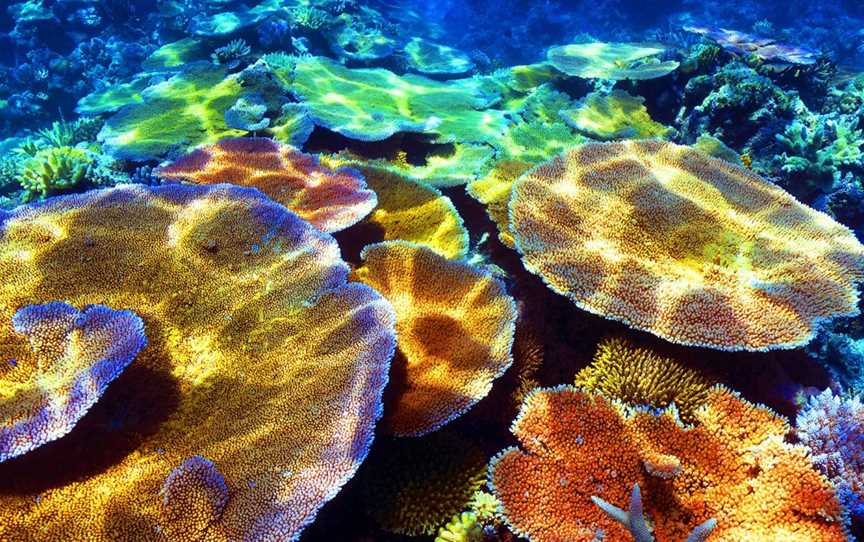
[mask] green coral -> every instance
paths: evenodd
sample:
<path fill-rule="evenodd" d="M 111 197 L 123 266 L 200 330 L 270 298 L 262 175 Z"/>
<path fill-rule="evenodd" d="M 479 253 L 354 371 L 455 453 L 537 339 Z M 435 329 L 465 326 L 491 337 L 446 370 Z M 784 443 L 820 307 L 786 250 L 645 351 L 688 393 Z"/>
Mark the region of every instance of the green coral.
<path fill-rule="evenodd" d="M 477 515 L 471 512 L 465 512 L 454 516 L 450 522 L 439 530 L 434 542 L 481 542 L 483 539 L 483 532 L 480 524 Z"/>
<path fill-rule="evenodd" d="M 149 79 L 145 77 L 136 79 L 130 82 L 113 85 L 103 89 L 95 91 L 79 100 L 74 111 L 83 115 L 96 115 L 117 111 L 127 105 L 140 103 L 144 101 L 141 93 L 149 84 Z"/>
<path fill-rule="evenodd" d="M 225 121 L 225 113 L 245 92 L 235 76 L 226 77 L 226 69 L 207 63 L 198 63 L 191 66 L 167 80 L 147 88 L 142 93 L 143 102 L 126 106 L 109 118 L 99 135 L 99 140 L 103 142 L 105 151 L 118 159 L 141 161 L 161 159 L 168 155 L 181 153 L 190 147 L 213 142 L 225 137 L 235 137 L 243 135 L 245 131 L 230 128 Z"/>
<path fill-rule="evenodd" d="M 632 43 L 617 43 L 591 42 L 589 43 L 572 44 L 550 48 L 547 54 L 547 59 L 553 66 L 564 74 L 586 78 L 611 79 L 616 80 L 631 79 L 636 80 L 651 79 L 664 76 L 678 68 L 678 61 L 661 61 L 655 57 L 664 52 L 664 48 Z"/>
<path fill-rule="evenodd" d="M 211 59 L 214 64 L 231 66 L 236 65 L 237 62 L 251 53 L 251 47 L 242 39 L 234 39 L 224 46 L 215 49 L 211 55 Z"/>
<path fill-rule="evenodd" d="M 608 94 L 596 92 L 589 94 L 578 108 L 562 112 L 562 117 L 570 126 L 592 137 L 606 140 L 622 138 L 662 138 L 669 133 L 670 129 L 656 122 L 650 117 L 642 97 L 631 95 L 625 91 L 617 89 Z"/>
<path fill-rule="evenodd" d="M 89 169 L 94 159 L 87 151 L 76 148 L 63 146 L 46 148 L 38 151 L 30 158 L 22 164 L 19 177 L 20 183 L 25 191 L 24 197 L 25 201 L 65 192 L 81 185 L 86 181 Z"/>
<path fill-rule="evenodd" d="M 168 43 L 158 48 L 143 61 L 142 68 L 151 72 L 159 72 L 169 70 L 176 70 L 192 62 L 206 60 L 211 49 L 210 44 L 202 40 L 194 38 L 185 38 L 178 41 Z"/>
<path fill-rule="evenodd" d="M 474 64 L 467 55 L 453 48 L 420 38 L 414 36 L 404 48 L 409 66 L 416 71 L 427 74 L 459 74 L 468 72 L 473 69 Z"/>

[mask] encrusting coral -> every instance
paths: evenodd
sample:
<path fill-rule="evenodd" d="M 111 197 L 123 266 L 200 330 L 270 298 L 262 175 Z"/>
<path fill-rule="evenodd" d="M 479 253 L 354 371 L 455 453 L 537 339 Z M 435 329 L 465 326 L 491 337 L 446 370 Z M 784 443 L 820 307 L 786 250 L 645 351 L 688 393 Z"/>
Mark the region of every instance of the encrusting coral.
<path fill-rule="evenodd" d="M 512 362 L 512 348 L 516 316 L 515 304 L 502 283 L 487 271 L 464 262 L 448 260 L 430 249 L 404 241 L 389 241 L 365 247 L 362 254 L 363 264 L 354 272 L 354 278 L 373 287 L 392 303 L 397 316 L 398 350 L 391 373 L 392 401 L 385 412 L 385 425 L 394 435 L 419 436 L 433 431 L 463 414 L 489 393 L 494 380 L 503 374 Z"/>
<path fill-rule="evenodd" d="M 816 469 L 806 447 L 783 442 L 789 427 L 786 421 L 764 407 L 752 405 L 724 387 L 713 388 L 703 407 L 697 410 L 693 427 L 682 426 L 673 408 L 664 411 L 629 409 L 614 401 L 567 386 L 537 390 L 528 396 L 512 428 L 523 449 L 506 448 L 490 464 L 489 482 L 502 504 L 503 515 L 514 532 L 535 542 L 558 541 L 595 541 L 602 535 L 607 540 L 630 541 L 629 529 L 592 502 L 592 496 L 607 503 L 627 503 L 634 483 L 645 490 L 644 508 L 653 525 L 653 535 L 659 542 L 680 542 L 713 519 L 717 522 L 709 539 L 713 542 L 739 542 L 743 540 L 783 540 L 791 542 L 843 542 L 847 540 L 843 509 L 830 482 Z"/>
<path fill-rule="evenodd" d="M 266 138 L 226 138 L 215 144 L 201 147 L 171 163 L 156 170 L 156 174 L 166 179 L 201 184 L 229 183 L 257 188 L 322 231 L 333 232 L 344 229 L 362 220 L 377 204 L 376 193 L 367 189 L 364 177 L 356 169 L 341 167 L 332 170 L 321 165 L 316 157 Z"/>
<path fill-rule="evenodd" d="M 798 347 L 812 340 L 817 323 L 838 316 L 858 313 L 856 285 L 864 278 L 864 248 L 849 229 L 795 200 L 792 196 L 751 172 L 685 147 L 658 141 L 584 144 L 530 171 L 515 183 L 510 203 L 510 228 L 527 269 L 541 276 L 550 288 L 567 297 L 579 307 L 677 343 L 729 350 L 762 350 Z"/>
<path fill-rule="evenodd" d="M 420 438 L 386 438 L 378 443 L 354 481 L 360 488 L 362 503 L 367 513 L 386 531 L 406 535 L 432 535 L 449 519 L 467 507 L 476 491 L 483 486 L 488 458 L 475 443 L 453 431 L 445 429 Z"/>
<path fill-rule="evenodd" d="M 56 198 L 0 214 L 0 318 L 7 320 L 13 307 L 63 298 L 76 307 L 97 301 L 134 310 L 144 321 L 148 344 L 68 436 L 0 465 L 0 539 L 16 541 L 37 535 L 44 539 L 172 541 L 262 539 L 294 539 L 353 474 L 367 454 L 382 407 L 382 396 L 395 346 L 395 317 L 389 304 L 368 286 L 347 283 L 348 271 L 335 240 L 253 189 L 230 186 L 167 185 L 153 188 L 130 186 Z M 192 502 L 198 514 L 177 514 Z M 223 499 L 220 478 L 228 488 L 226 503 L 216 506 Z M 192 459 L 200 456 L 213 465 Z"/>
<path fill-rule="evenodd" d="M 16 457 L 68 433 L 101 396 L 107 388 L 132 361 L 146 343 L 142 320 L 130 311 L 116 311 L 100 305 L 90 305 L 80 311 L 64 303 L 54 302 L 27 306 L 17 311 L 12 318 L 14 335 L 6 331 L 0 332 L 0 352 L 4 362 L 0 367 L 0 462 Z"/>
<path fill-rule="evenodd" d="M 695 412 L 708 397 L 711 384 L 705 376 L 673 359 L 660 356 L 645 348 L 639 348 L 623 338 L 613 337 L 602 340 L 598 346 L 592 364 L 580 371 L 575 378 L 575 386 L 589 392 L 597 393 L 633 406 L 644 405 L 660 409 L 665 408 L 674 403 L 683 422 L 691 422 Z"/>
<path fill-rule="evenodd" d="M 851 515 L 864 517 L 864 406 L 859 397 L 845 398 L 834 395 L 829 388 L 811 398 L 796 419 L 797 434 L 801 442 L 810 448 L 814 463 L 830 479 L 837 489 L 838 497 Z"/>

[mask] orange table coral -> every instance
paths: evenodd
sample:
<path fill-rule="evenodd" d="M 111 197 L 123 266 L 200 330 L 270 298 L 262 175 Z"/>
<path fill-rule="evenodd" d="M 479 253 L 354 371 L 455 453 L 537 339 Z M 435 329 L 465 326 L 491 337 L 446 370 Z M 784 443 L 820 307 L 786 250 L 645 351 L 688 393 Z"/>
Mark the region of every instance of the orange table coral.
<path fill-rule="evenodd" d="M 553 290 L 570 298 L 579 307 L 677 343 L 729 350 L 762 350 L 799 347 L 812 339 L 817 323 L 835 316 L 857 314 L 857 285 L 864 277 L 864 248 L 850 230 L 824 215 L 797 202 L 792 196 L 749 171 L 704 155 L 690 148 L 657 141 L 632 141 L 579 146 L 533 170 L 516 181 L 510 203 L 510 224 L 526 267 L 542 277 Z"/>
<path fill-rule="evenodd" d="M 258 188 L 277 202 L 282 204 L 322 231 L 331 232 L 342 230 L 364 218 L 377 204 L 375 193 L 366 188 L 365 180 L 356 170 L 348 168 L 329 169 L 320 165 L 316 157 L 266 138 L 226 138 L 215 144 L 201 147 L 172 163 L 157 169 L 156 174 L 166 179 L 201 184 L 227 183 Z"/>
<path fill-rule="evenodd" d="M 16 312 L 11 321 L 16 337 L 4 331 L 0 333 L 0 446 L 0 462 L 18 456 L 68 433 L 104 393 L 108 386 L 133 360 L 146 343 L 142 320 L 130 311 L 116 311 L 104 306 L 92 305 L 80 311 L 64 303 L 54 302 L 46 304 L 26 306 Z"/>
<path fill-rule="evenodd" d="M 596 541 L 602 531 L 609 542 L 630 542 L 632 538 L 625 527 L 593 503 L 592 497 L 625 509 L 635 483 L 642 487 L 644 510 L 652 522 L 657 542 L 681 542 L 700 525 L 713 519 L 717 522 L 709 538 L 710 542 L 739 542 L 743 540 L 783 540 L 787 542 L 841 542 L 847 540 L 842 508 L 829 481 L 816 470 L 803 446 L 786 444 L 783 439 L 789 428 L 787 422 L 764 407 L 754 406 L 723 387 L 713 387 L 692 428 L 683 426 L 671 410 L 658 413 L 626 408 L 599 395 L 586 393 L 570 386 L 538 390 L 527 397 L 512 429 L 524 449 L 506 448 L 490 465 L 490 481 L 503 505 L 503 513 L 514 531 L 535 542 Z"/>
<path fill-rule="evenodd" d="M 336 241 L 254 190 L 226 185 L 210 186 L 168 185 L 155 188 L 131 186 L 48 200 L 42 204 L 0 214 L 0 319 L 10 319 L 10 307 L 62 298 L 79 307 L 92 302 L 133 309 L 143 319 L 149 344 L 67 436 L 0 465 L 0 540 L 222 541 L 256 539 L 293 540 L 354 473 L 370 447 L 395 344 L 395 317 L 389 304 L 368 286 L 347 283 L 348 267 L 341 259 Z"/>
<path fill-rule="evenodd" d="M 398 350 L 391 375 L 394 401 L 385 413 L 386 426 L 395 434 L 417 436 L 431 432 L 464 413 L 489 393 L 493 381 L 504 373 L 511 364 L 516 314 L 515 302 L 506 292 L 503 284 L 488 272 L 464 262 L 448 260 L 427 248 L 404 241 L 390 241 L 366 247 L 363 252 L 363 266 L 354 273 L 357 279 L 373 287 L 392 303 L 397 316 Z"/>

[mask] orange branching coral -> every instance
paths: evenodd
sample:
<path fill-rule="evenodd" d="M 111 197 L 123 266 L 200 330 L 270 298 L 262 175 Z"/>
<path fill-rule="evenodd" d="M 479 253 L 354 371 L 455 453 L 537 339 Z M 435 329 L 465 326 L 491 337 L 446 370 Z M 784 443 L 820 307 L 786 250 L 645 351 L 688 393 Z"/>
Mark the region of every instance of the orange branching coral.
<path fill-rule="evenodd" d="M 842 509 L 829 482 L 814 467 L 804 447 L 785 443 L 782 438 L 789 429 L 787 422 L 767 409 L 748 403 L 726 388 L 713 387 L 703 407 L 696 411 L 694 427 L 683 427 L 672 409 L 661 413 L 626 409 L 622 404 L 567 386 L 538 390 L 528 396 L 512 428 L 525 450 L 511 448 L 503 451 L 490 465 L 490 481 L 503 506 L 503 512 L 514 531 L 534 541 L 594 541 L 602 530 L 606 540 L 626 541 L 631 539 L 624 527 L 593 504 L 591 496 L 609 503 L 627 503 L 634 483 L 643 488 L 645 512 L 652 521 L 657 542 L 680 542 L 699 526 L 713 518 L 717 523 L 710 537 L 711 542 L 739 542 L 743 540 L 782 540 L 790 542 L 837 542 L 846 541 Z"/>
<path fill-rule="evenodd" d="M 377 167 L 357 167 L 367 179 L 369 186 L 378 195 L 378 207 L 363 221 L 382 229 L 383 240 L 405 240 L 428 247 L 446 258 L 455 259 L 466 257 L 469 245 L 468 233 L 461 217 L 449 198 L 445 196 L 436 188 L 404 177 L 392 172 Z"/>
<path fill-rule="evenodd" d="M 518 178 L 532 167 L 532 163 L 516 160 L 504 159 L 497 162 L 492 170 L 485 176 L 468 184 L 467 191 L 472 197 L 485 205 L 489 216 L 498 228 L 500 241 L 509 248 L 514 248 L 513 234 L 510 230 L 508 212 L 508 204 L 510 200 L 513 185 Z"/>
<path fill-rule="evenodd" d="M 9 318 L 12 306 L 61 298 L 79 307 L 97 301 L 134 310 L 144 322 L 149 343 L 67 436 L 0 465 L 0 540 L 172 541 L 293 540 L 356 470 L 370 446 L 395 345 L 395 316 L 386 300 L 365 285 L 347 283 L 348 267 L 340 258 L 337 242 L 255 190 L 226 185 L 196 186 L 172 184 L 154 188 L 131 186 L 60 198 L 0 215 L 0 321 Z"/>
<path fill-rule="evenodd" d="M 101 396 L 110 384 L 133 360 L 146 343 L 142 320 L 129 311 L 116 311 L 100 305 L 86 306 L 82 312 L 60 301 L 24 307 L 15 313 L 12 322 L 17 338 L 0 333 L 0 433 L 0 462 L 20 455 L 68 433 Z"/>
<path fill-rule="evenodd" d="M 333 232 L 347 228 L 364 218 L 376 206 L 376 194 L 366 188 L 365 180 L 356 170 L 349 168 L 329 169 L 320 165 L 315 157 L 267 138 L 226 138 L 214 144 L 201 147 L 172 163 L 157 170 L 157 174 L 165 179 L 202 184 L 228 183 L 258 188 L 277 202 L 282 204 L 322 231 Z"/>
<path fill-rule="evenodd" d="M 363 252 L 363 266 L 356 271 L 356 278 L 374 288 L 392 303 L 397 316 L 398 352 L 391 375 L 394 401 L 386 406 L 385 421 L 390 431 L 397 435 L 418 436 L 431 432 L 464 413 L 489 393 L 493 381 L 504 373 L 512 362 L 512 348 L 516 315 L 515 304 L 500 281 L 487 272 L 464 262 L 447 260 L 429 249 L 403 241 L 389 241 L 366 247 Z"/>
<path fill-rule="evenodd" d="M 541 276 L 553 290 L 569 297 L 579 307 L 678 343 L 730 350 L 761 350 L 796 347 L 809 342 L 819 321 L 836 316 L 858 313 L 856 284 L 864 278 L 864 248 L 849 229 L 795 200 L 791 195 L 747 170 L 707 156 L 692 149 L 656 140 L 590 144 L 575 148 L 522 176 L 515 184 L 510 205 L 510 224 L 527 268 Z"/>
<path fill-rule="evenodd" d="M 631 405 L 646 405 L 656 408 L 665 408 L 674 403 L 682 420 L 688 422 L 692 420 L 694 411 L 701 405 L 708 395 L 711 384 L 703 375 L 673 359 L 660 356 L 648 349 L 636 347 L 626 339 L 614 337 L 605 339 L 599 344 L 592 363 L 577 374 L 575 380 L 576 386 L 587 391 L 600 393 L 607 397 Z"/>

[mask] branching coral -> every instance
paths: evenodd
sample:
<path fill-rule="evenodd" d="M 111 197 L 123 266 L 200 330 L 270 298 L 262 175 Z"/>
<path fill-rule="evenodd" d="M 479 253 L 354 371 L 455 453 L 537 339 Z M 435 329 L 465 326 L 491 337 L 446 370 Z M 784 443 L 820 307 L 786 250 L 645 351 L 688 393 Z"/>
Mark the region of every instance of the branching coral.
<path fill-rule="evenodd" d="M 845 399 L 834 395 L 829 388 L 812 398 L 796 419 L 797 433 L 802 443 L 810 448 L 814 462 L 836 487 L 841 502 L 852 515 L 864 517 L 864 406 L 858 396 Z"/>
<path fill-rule="evenodd" d="M 19 181 L 25 192 L 25 199 L 28 200 L 62 193 L 85 183 L 93 158 L 86 150 L 70 147 L 50 147 L 40 150 L 22 164 L 20 170 Z"/>
<path fill-rule="evenodd" d="M 577 373 L 574 384 L 581 389 L 632 405 L 645 405 L 662 410 L 674 403 L 682 420 L 688 422 L 693 420 L 694 412 L 703 404 L 709 393 L 710 382 L 698 372 L 683 365 L 675 360 L 659 356 L 650 350 L 636 347 L 624 338 L 607 338 L 599 344 L 592 364 Z"/>
<path fill-rule="evenodd" d="M 82 312 L 59 301 L 40 305 L 31 305 L 18 310 L 11 320 L 17 336 L 2 345 L 3 365 L 0 369 L 0 462 L 16 457 L 68 433 L 102 395 L 108 386 L 133 360 L 146 343 L 142 320 L 129 311 L 116 311 L 100 305 L 87 306 Z"/>
<path fill-rule="evenodd" d="M 490 391 L 492 384 L 512 363 L 511 351 L 516 317 L 515 304 L 502 283 L 486 271 L 463 262 L 447 260 L 430 249 L 402 241 L 390 241 L 366 247 L 363 252 L 363 265 L 354 273 L 357 279 L 373 287 L 392 303 L 397 314 L 398 354 L 394 361 L 393 404 L 388 406 L 385 421 L 391 432 L 398 435 L 421 435 L 431 432 L 463 414 Z"/>
<path fill-rule="evenodd" d="M 510 203 L 510 225 L 527 269 L 541 276 L 553 290 L 570 298 L 577 306 L 678 343 L 732 350 L 762 350 L 800 346 L 812 339 L 817 322 L 837 316 L 858 313 L 856 284 L 864 278 L 864 248 L 847 228 L 796 201 L 792 196 L 749 171 L 671 143 L 646 141 L 583 145 L 534 169 L 516 181 Z"/>
<path fill-rule="evenodd" d="M 363 176 L 354 169 L 344 167 L 332 170 L 319 164 L 315 157 L 266 138 L 226 138 L 215 144 L 202 147 L 166 166 L 159 168 L 156 173 L 166 179 L 204 184 L 229 183 L 257 188 L 322 231 L 335 232 L 354 224 L 363 219 L 377 204 L 376 194 L 367 188 Z"/>
<path fill-rule="evenodd" d="M 679 64 L 674 61 L 660 61 L 654 57 L 664 52 L 664 49 L 640 44 L 593 42 L 589 43 L 573 44 L 550 48 L 546 57 L 554 67 L 564 74 L 586 78 L 612 79 L 616 80 L 631 79 L 638 80 L 651 79 L 664 76 L 677 69 Z"/>
<path fill-rule="evenodd" d="M 475 443 L 449 430 L 443 430 L 421 438 L 414 439 L 390 438 L 378 443 L 355 480 L 360 489 L 364 508 L 381 527 L 389 532 L 411 535 L 432 535 L 444 523 L 467 506 L 475 492 L 484 484 L 487 458 Z"/>
<path fill-rule="evenodd" d="M 625 91 L 617 89 L 608 94 L 592 93 L 587 96 L 578 108 L 561 112 L 562 118 L 571 126 L 597 139 L 638 138 L 661 138 L 668 134 L 670 129 L 652 120 L 644 104 L 644 98 L 631 95 Z"/>
<path fill-rule="evenodd" d="M 439 530 L 434 542 L 481 542 L 484 538 L 481 526 L 476 515 L 471 512 L 464 512 L 454 516 L 450 522 Z"/>
<path fill-rule="evenodd" d="M 352 475 L 369 450 L 395 345 L 395 318 L 389 304 L 367 286 L 347 283 L 348 267 L 340 258 L 337 242 L 255 190 L 224 185 L 210 187 L 170 185 L 153 188 L 130 186 L 58 198 L 0 215 L 0 272 L 4 277 L 0 306 L 4 320 L 17 305 L 63 299 L 78 307 L 95 301 L 134 310 L 145 322 L 148 344 L 70 435 L 0 466 L 0 538 L 14 540 L 29 532 L 46 539 L 111 540 L 184 540 L 295 539 L 316 513 Z M 219 477 L 229 489 L 225 506 L 205 506 L 220 501 Z M 176 513 L 195 502 L 194 510 L 211 510 L 207 516 Z M 203 456 L 212 468 L 192 459 Z"/>
<path fill-rule="evenodd" d="M 592 503 L 591 496 L 608 503 L 627 502 L 635 481 L 645 492 L 644 508 L 653 523 L 653 534 L 660 542 L 680 542 L 711 519 L 716 520 L 711 542 L 738 542 L 742 540 L 772 540 L 836 542 L 846 541 L 842 509 L 830 483 L 816 470 L 804 446 L 786 444 L 783 439 L 789 428 L 785 421 L 763 407 L 753 406 L 724 388 L 713 388 L 703 407 L 696 411 L 694 427 L 683 427 L 671 409 L 661 413 L 644 410 L 627 411 L 621 404 L 565 386 L 552 389 L 541 389 L 528 396 L 512 428 L 524 449 L 506 448 L 490 465 L 490 482 L 503 506 L 503 513 L 515 532 L 537 542 L 565 540 L 586 542 L 599 539 L 629 540 L 629 530 Z M 677 469 L 656 470 L 659 464 L 676 465 Z"/>

